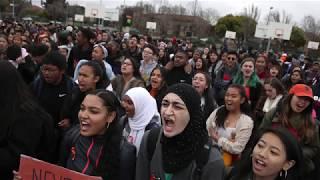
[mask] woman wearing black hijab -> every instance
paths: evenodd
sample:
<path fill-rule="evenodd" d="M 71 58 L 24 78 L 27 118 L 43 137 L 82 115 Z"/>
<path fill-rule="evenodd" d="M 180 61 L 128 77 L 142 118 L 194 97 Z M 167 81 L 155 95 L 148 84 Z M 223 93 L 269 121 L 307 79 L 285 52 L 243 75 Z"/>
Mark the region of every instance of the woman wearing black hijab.
<path fill-rule="evenodd" d="M 144 135 L 140 148 L 137 162 L 136 175 L 136 179 L 143 180 L 155 179 L 174 180 L 183 180 L 187 179 L 194 180 L 219 180 L 223 179 L 224 173 L 224 166 L 218 149 L 209 144 L 208 135 L 203 123 L 200 105 L 200 98 L 196 90 L 191 86 L 187 84 L 177 84 L 170 87 L 167 92 L 162 101 L 161 110 L 161 114 L 163 127 L 159 130 L 157 135 L 154 136 L 156 130 L 152 130 Z"/>

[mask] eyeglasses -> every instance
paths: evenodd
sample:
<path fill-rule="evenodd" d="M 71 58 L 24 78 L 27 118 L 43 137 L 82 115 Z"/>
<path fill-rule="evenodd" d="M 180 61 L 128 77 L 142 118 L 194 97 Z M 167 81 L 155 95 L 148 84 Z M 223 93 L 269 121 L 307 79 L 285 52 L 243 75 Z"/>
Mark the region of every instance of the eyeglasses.
<path fill-rule="evenodd" d="M 236 58 L 232 57 L 227 57 L 228 60 L 236 60 Z"/>

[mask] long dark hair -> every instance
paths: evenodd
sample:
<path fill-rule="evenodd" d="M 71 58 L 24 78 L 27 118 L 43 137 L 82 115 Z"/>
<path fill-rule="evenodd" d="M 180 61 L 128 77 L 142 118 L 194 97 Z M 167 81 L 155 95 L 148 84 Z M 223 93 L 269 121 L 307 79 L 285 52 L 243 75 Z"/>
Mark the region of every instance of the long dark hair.
<path fill-rule="evenodd" d="M 207 72 L 208 70 L 208 66 L 206 60 L 204 60 L 204 59 L 200 57 L 201 58 L 199 58 L 195 60 L 195 65 L 197 61 L 200 60 L 201 60 L 202 64 L 202 65 L 201 69 L 196 69 L 196 64 L 194 67 L 195 72 Z"/>
<path fill-rule="evenodd" d="M 301 126 L 298 130 L 299 135 L 304 141 L 308 143 L 312 141 L 314 136 L 315 130 L 315 126 L 312 120 L 312 114 L 313 102 L 312 99 L 309 105 L 305 110 L 300 113 L 302 115 L 303 119 L 302 118 L 303 123 L 302 128 Z M 293 112 L 292 108 L 291 107 L 291 101 L 294 95 L 290 94 L 282 99 L 278 105 L 276 111 L 278 113 L 280 122 L 283 127 L 289 127 L 291 126 L 289 120 L 289 118 L 293 118 L 291 116 Z"/>
<path fill-rule="evenodd" d="M 115 112 L 116 114 L 115 119 L 111 122 L 104 135 L 104 146 L 103 151 L 100 162 L 97 168 L 93 173 L 93 175 L 101 176 L 105 179 L 115 180 L 119 179 L 120 159 L 120 144 L 122 135 L 121 133 L 121 129 L 118 123 L 119 119 L 118 115 L 120 107 L 120 103 L 117 97 L 112 92 L 102 89 L 98 89 L 100 90 L 95 90 L 88 93 L 88 94 L 97 96 L 103 100 L 103 104 L 107 109 L 108 112 Z"/>
<path fill-rule="evenodd" d="M 81 68 L 83 66 L 88 66 L 92 68 L 94 75 L 94 76 L 98 76 L 99 78 L 98 82 L 96 84 L 96 89 L 105 89 L 110 83 L 110 81 L 106 74 L 106 70 L 104 65 L 103 62 L 95 61 L 89 61 L 84 63 L 79 67 Z"/>
<path fill-rule="evenodd" d="M 281 141 L 284 145 L 286 153 L 286 160 L 293 160 L 295 161 L 295 165 L 288 170 L 287 173 L 287 178 L 283 177 L 282 178 L 279 174 L 276 178 L 276 180 L 282 180 L 286 179 L 293 180 L 298 180 L 302 179 L 302 165 L 303 161 L 302 160 L 303 158 L 302 151 L 299 144 L 288 130 L 284 128 L 267 128 L 262 131 L 258 132 L 257 136 L 254 138 L 253 145 L 246 154 L 243 155 L 242 158 L 236 166 L 235 176 L 231 179 L 243 179 L 248 177 L 248 176 L 252 171 L 252 157 L 251 157 L 254 147 L 259 141 L 263 135 L 267 133 L 271 133 L 277 136 Z"/>
<path fill-rule="evenodd" d="M 167 70 L 163 67 L 162 67 L 159 65 L 158 65 L 154 68 L 153 69 L 150 74 L 149 81 L 151 81 L 151 77 L 152 73 L 156 70 L 159 70 L 161 75 L 162 81 L 160 87 L 159 87 L 160 89 L 164 87 L 167 88 L 166 77 L 167 79 Z"/>
<path fill-rule="evenodd" d="M 221 59 L 216 51 L 211 51 L 213 50 L 209 51 L 207 60 L 208 62 L 208 67 L 210 67 L 212 65 L 216 65 L 219 60 L 221 60 Z M 211 54 L 215 54 L 217 57 L 217 59 L 215 63 L 213 64 L 210 59 Z"/>
<path fill-rule="evenodd" d="M 209 74 L 205 72 L 198 72 L 194 75 L 199 74 L 199 73 L 204 75 L 208 88 L 205 89 L 202 96 L 204 97 L 205 101 L 204 114 L 206 120 L 215 108 L 215 104 L 214 93 L 211 84 L 211 78 Z"/>
<path fill-rule="evenodd" d="M 13 65 L 7 61 L 0 61 L 0 85 L 1 83 L 0 92 L 0 109 L 1 119 L 0 134 L 0 138 L 5 137 L 8 131 L 10 126 L 15 123 L 16 118 L 21 114 L 21 111 L 33 113 L 37 113 L 38 116 L 46 116 L 47 119 L 51 117 L 37 104 L 32 96 L 29 88 L 24 81 L 19 73 Z"/>
<path fill-rule="evenodd" d="M 290 84 L 293 84 L 291 80 L 291 76 L 294 75 L 292 74 L 296 72 L 299 73 L 299 74 L 301 78 L 300 82 L 301 81 L 305 80 L 304 79 L 304 75 L 302 71 L 300 70 L 293 70 L 290 74 L 290 79 L 288 80 L 292 83 Z"/>
<path fill-rule="evenodd" d="M 242 86 L 237 84 L 233 84 L 229 86 L 228 89 L 230 88 L 234 88 L 238 90 L 241 97 L 241 98 L 245 98 L 245 102 L 240 105 L 240 109 L 241 113 L 245 114 L 249 116 L 250 116 L 250 107 L 247 96 L 246 95 L 245 88 Z M 226 108 L 227 107 L 223 106 L 217 110 L 217 112 L 216 117 L 217 115 L 216 122 L 218 127 L 223 127 L 224 129 L 224 123 L 226 119 L 229 112 Z"/>
<path fill-rule="evenodd" d="M 132 62 L 133 72 L 133 77 L 137 78 L 138 79 L 143 80 L 140 73 L 139 68 L 139 66 L 137 62 L 131 57 L 125 57 L 123 61 L 127 60 L 126 59 L 130 60 L 131 64 Z"/>
<path fill-rule="evenodd" d="M 273 62 L 269 69 L 269 74 L 271 69 L 272 68 L 276 68 L 278 71 L 278 76 L 277 74 L 276 78 L 281 79 L 282 75 L 282 68 L 280 64 L 276 62 Z"/>
<path fill-rule="evenodd" d="M 278 95 L 280 94 L 285 95 L 286 93 L 286 92 L 285 88 L 279 79 L 275 78 L 269 78 L 271 79 L 266 79 L 264 83 L 264 85 L 269 84 L 270 84 L 270 86 L 276 89 L 277 96 Z"/>

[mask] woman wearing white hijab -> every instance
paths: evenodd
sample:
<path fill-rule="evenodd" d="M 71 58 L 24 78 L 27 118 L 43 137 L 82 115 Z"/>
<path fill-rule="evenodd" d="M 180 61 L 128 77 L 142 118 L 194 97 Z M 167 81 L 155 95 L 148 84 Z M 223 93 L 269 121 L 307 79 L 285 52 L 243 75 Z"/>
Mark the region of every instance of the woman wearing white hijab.
<path fill-rule="evenodd" d="M 160 127 L 160 116 L 158 112 L 157 107 L 156 101 L 145 88 L 140 87 L 136 87 L 127 91 L 122 99 L 121 103 L 123 108 L 125 109 L 126 115 L 121 118 L 121 120 L 124 124 L 123 136 L 127 139 L 129 143 L 131 143 L 135 145 L 137 149 L 137 153 L 138 153 L 141 141 L 145 131 L 149 130 L 156 127 Z"/>

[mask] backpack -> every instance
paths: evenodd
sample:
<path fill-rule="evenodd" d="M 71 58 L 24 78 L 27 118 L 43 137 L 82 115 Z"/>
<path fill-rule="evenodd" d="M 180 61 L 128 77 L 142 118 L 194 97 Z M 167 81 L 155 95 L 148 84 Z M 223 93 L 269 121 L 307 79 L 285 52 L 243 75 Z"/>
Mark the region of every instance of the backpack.
<path fill-rule="evenodd" d="M 201 180 L 202 172 L 205 165 L 207 164 L 209 157 L 210 152 L 212 147 L 219 148 L 215 145 L 212 145 L 212 142 L 209 138 L 208 141 L 204 146 L 201 151 L 196 158 L 195 163 L 196 161 L 196 166 L 195 170 L 193 174 L 193 180 Z M 155 150 L 158 137 L 160 133 L 161 128 L 153 128 L 155 129 L 151 129 L 148 136 L 147 143 L 148 160 L 151 161 Z"/>

